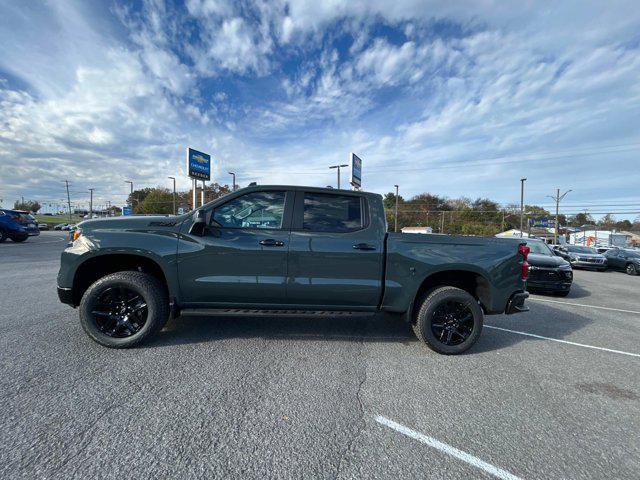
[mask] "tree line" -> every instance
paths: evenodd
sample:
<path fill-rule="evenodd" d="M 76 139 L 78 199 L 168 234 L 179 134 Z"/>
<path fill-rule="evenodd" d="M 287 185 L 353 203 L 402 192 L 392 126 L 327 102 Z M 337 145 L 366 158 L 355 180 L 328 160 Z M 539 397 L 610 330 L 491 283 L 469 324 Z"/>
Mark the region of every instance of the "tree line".
<path fill-rule="evenodd" d="M 491 236 L 506 230 L 520 228 L 520 205 L 512 204 L 504 207 L 494 201 L 485 198 L 471 199 L 464 197 L 453 199 L 427 193 L 423 193 L 406 199 L 398 195 L 398 213 L 397 218 L 398 230 L 404 227 L 415 226 L 431 227 L 437 233 Z M 574 215 L 568 216 L 562 214 L 558 216 L 560 226 L 579 227 L 586 225 L 592 225 L 605 230 L 640 230 L 640 216 L 632 222 L 626 219 L 617 221 L 611 213 L 596 221 L 589 213 L 579 213 Z M 555 218 L 555 214 L 544 208 L 536 205 L 525 205 L 524 228 L 526 232 L 528 219 Z M 393 230 L 395 226 L 395 215 L 396 195 L 392 192 L 385 194 L 383 200 L 389 229 Z"/>

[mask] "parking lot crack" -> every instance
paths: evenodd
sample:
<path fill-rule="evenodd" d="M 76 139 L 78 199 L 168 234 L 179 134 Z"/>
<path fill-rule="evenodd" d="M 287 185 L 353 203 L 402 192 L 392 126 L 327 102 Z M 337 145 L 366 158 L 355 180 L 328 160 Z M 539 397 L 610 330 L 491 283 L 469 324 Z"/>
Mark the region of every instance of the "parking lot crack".
<path fill-rule="evenodd" d="M 341 454 L 335 476 L 336 479 L 340 478 L 341 473 L 347 456 L 352 452 L 359 438 L 362 434 L 366 426 L 364 401 L 363 401 L 362 396 L 365 384 L 367 380 L 367 371 L 366 364 L 363 360 L 363 366 L 362 373 L 359 379 L 358 386 L 355 393 L 355 397 L 358 405 L 359 418 L 357 421 L 358 426 L 356 431 Z M 360 357 L 362 361 L 364 357 L 364 344 L 363 342 Z"/>

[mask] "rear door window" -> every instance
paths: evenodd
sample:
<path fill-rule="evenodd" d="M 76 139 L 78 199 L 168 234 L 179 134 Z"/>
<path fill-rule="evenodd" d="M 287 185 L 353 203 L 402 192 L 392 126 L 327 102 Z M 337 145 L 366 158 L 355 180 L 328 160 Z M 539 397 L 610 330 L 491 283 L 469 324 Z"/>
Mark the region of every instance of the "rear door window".
<path fill-rule="evenodd" d="M 347 232 L 357 230 L 364 227 L 362 200 L 359 196 L 332 194 L 314 193 L 306 192 L 304 195 L 304 203 L 303 226 L 304 230 L 320 232 Z"/>

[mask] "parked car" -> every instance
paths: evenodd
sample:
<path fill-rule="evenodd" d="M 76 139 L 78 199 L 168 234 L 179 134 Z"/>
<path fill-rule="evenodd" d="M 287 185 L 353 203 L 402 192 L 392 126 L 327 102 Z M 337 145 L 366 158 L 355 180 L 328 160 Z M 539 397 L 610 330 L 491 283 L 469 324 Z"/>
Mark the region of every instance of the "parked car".
<path fill-rule="evenodd" d="M 617 248 L 613 248 L 606 252 L 605 255 L 608 267 L 612 269 L 624 271 L 630 275 L 636 275 L 640 274 L 640 251 L 636 250 Z"/>
<path fill-rule="evenodd" d="M 203 315 L 222 307 L 228 309 L 387 312 L 401 314 L 412 326 L 416 336 L 430 348 L 442 354 L 460 354 L 472 346 L 479 337 L 485 314 L 511 314 L 525 311 L 528 246 L 506 239 L 459 236 L 388 233 L 382 197 L 372 193 L 292 186 L 250 187 L 238 190 L 183 216 L 127 217 L 91 220 L 80 223 L 72 245 L 62 252 L 57 291 L 61 301 L 79 308 L 80 323 L 90 338 L 106 347 L 121 348 L 140 344 L 162 328 L 170 316 L 181 314 Z"/>
<path fill-rule="evenodd" d="M 23 211 L 2 209 L 0 212 L 0 243 L 5 241 L 8 238 L 15 242 L 23 242 L 30 236 L 36 236 L 40 234 L 35 218 L 28 212 Z"/>
<path fill-rule="evenodd" d="M 53 230 L 58 231 L 63 230 L 61 229 L 69 224 L 61 223 L 63 224 L 58 224 L 53 227 Z"/>
<path fill-rule="evenodd" d="M 598 254 L 595 248 L 575 245 L 567 245 L 565 248 L 568 254 L 572 268 L 594 269 L 599 271 L 603 271 L 607 269 L 607 261 L 605 256 L 601 254 Z"/>
<path fill-rule="evenodd" d="M 569 253 L 566 248 L 566 245 L 553 245 L 551 248 L 554 254 L 566 260 L 566 261 L 570 261 L 570 257 Z"/>
<path fill-rule="evenodd" d="M 540 240 L 527 238 L 525 241 L 530 250 L 527 260 L 529 267 L 529 272 L 527 280 L 527 289 L 530 291 L 538 291 L 552 293 L 561 296 L 566 296 L 569 294 L 573 278 L 573 273 L 571 265 L 568 261 L 559 256 L 544 242 Z"/>
<path fill-rule="evenodd" d="M 50 230 L 50 226 L 48 224 L 44 223 L 38 223 L 37 225 L 39 230 L 42 231 L 46 231 Z"/>

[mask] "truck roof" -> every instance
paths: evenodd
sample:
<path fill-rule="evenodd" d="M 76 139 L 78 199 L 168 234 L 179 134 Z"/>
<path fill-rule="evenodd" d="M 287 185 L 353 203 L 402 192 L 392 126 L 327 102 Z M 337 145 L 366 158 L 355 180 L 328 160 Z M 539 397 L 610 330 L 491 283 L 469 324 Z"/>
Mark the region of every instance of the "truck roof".
<path fill-rule="evenodd" d="M 335 193 L 346 194 L 381 197 L 381 195 L 376 193 L 358 190 L 357 191 L 353 190 L 339 189 L 328 187 L 319 187 L 299 185 L 253 185 L 239 189 L 231 193 L 237 193 L 241 191 L 246 192 L 257 190 L 293 190 L 300 191 L 298 190 L 311 191 L 320 193 L 337 194 Z"/>

